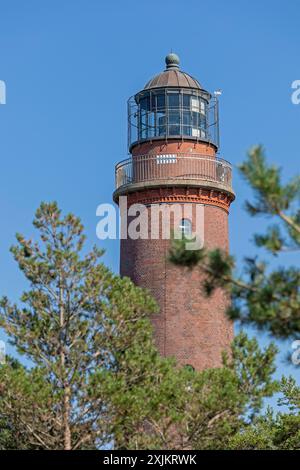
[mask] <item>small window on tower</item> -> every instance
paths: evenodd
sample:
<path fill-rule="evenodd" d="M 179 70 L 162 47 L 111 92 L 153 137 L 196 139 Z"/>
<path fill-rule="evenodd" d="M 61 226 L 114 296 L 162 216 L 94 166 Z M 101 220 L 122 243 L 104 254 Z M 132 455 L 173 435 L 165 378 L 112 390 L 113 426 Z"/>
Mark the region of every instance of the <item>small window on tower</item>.
<path fill-rule="evenodd" d="M 179 228 L 181 232 L 184 237 L 191 238 L 192 234 L 192 224 L 190 220 L 188 219 L 182 219 L 180 223 Z"/>

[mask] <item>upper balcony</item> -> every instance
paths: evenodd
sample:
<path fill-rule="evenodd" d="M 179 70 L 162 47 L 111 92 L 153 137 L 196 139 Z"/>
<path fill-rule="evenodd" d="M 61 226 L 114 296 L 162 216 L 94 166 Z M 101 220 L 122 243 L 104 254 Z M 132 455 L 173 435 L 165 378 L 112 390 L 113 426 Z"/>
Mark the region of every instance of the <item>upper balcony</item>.
<path fill-rule="evenodd" d="M 231 194 L 234 198 L 234 193 L 232 187 L 232 167 L 230 163 L 220 158 L 195 154 L 171 153 L 173 154 L 162 154 L 154 155 L 150 154 L 131 157 L 118 163 L 115 170 L 116 188 L 114 195 L 115 199 L 121 194 L 125 194 L 128 192 L 161 186 L 182 186 L 204 187 L 221 190 Z"/>

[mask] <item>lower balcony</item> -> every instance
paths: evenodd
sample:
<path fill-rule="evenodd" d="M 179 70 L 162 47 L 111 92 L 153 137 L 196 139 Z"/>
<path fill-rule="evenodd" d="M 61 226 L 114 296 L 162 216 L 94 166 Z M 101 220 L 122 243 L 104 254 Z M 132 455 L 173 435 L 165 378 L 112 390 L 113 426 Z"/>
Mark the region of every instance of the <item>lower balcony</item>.
<path fill-rule="evenodd" d="M 197 154 L 187 154 L 178 153 L 174 154 L 144 155 L 139 156 L 135 156 L 122 161 L 116 165 L 115 174 L 116 186 L 115 197 L 126 192 L 157 186 L 175 186 L 173 185 L 201 186 L 215 188 L 234 194 L 232 188 L 232 167 L 230 163 L 225 160 L 216 157 L 204 156 Z"/>

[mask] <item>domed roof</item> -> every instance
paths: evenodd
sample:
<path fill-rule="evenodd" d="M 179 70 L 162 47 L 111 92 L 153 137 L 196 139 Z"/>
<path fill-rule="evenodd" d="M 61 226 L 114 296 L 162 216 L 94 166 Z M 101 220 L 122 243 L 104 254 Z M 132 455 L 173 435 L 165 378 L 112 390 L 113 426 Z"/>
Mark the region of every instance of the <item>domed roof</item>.
<path fill-rule="evenodd" d="M 169 87 L 203 89 L 200 83 L 194 78 L 185 72 L 181 71 L 179 68 L 179 58 L 175 53 L 171 53 L 166 56 L 165 60 L 166 64 L 166 69 L 162 72 L 154 77 L 149 81 L 145 84 L 144 90 L 161 87 Z"/>

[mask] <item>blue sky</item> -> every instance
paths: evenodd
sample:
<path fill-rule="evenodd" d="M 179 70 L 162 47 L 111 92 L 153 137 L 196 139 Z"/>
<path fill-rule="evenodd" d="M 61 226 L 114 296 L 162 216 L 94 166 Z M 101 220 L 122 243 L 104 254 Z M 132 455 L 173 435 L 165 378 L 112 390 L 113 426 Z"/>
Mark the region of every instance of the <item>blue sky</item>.
<path fill-rule="evenodd" d="M 0 0 L 0 79 L 5 81 L 7 88 L 7 104 L 0 107 L 0 146 L 1 164 L 0 203 L 1 209 L 0 292 L 16 300 L 26 285 L 8 250 L 17 231 L 30 236 L 34 234 L 31 224 L 34 212 L 41 201 L 57 200 L 62 209 L 78 214 L 85 224 L 90 244 L 98 243 L 95 232 L 97 220 L 95 213 L 98 203 L 110 202 L 114 186 L 114 164 L 127 156 L 126 99 L 143 87 L 146 81 L 164 68 L 164 57 L 172 49 L 180 56 L 182 68 L 198 79 L 210 92 L 220 88 L 224 91 L 220 103 L 221 146 L 219 155 L 235 164 L 242 161 L 248 148 L 257 143 L 264 144 L 270 160 L 283 167 L 284 179 L 299 172 L 300 129 L 300 107 L 291 103 L 291 83 L 299 78 L 300 4 L 297 0 L 282 1 L 274 0 L 181 1 L 175 0 L 153 1 L 47 0 L 10 1 Z M 230 214 L 230 237 L 231 251 L 239 260 L 256 252 L 251 241 L 253 233 L 265 227 L 264 220 L 251 220 L 243 210 L 244 201 L 251 193 L 235 170 L 234 185 L 237 197 Z M 118 241 L 105 241 L 100 244 L 107 250 L 103 260 L 114 270 L 118 271 L 119 255 Z M 279 344 L 281 351 L 278 361 L 280 374 L 286 372 L 299 376 L 299 369 L 287 367 L 283 360 L 291 345 Z M 293 253 L 282 257 L 282 264 L 300 263 Z M 262 345 L 269 339 L 259 335 Z"/>

